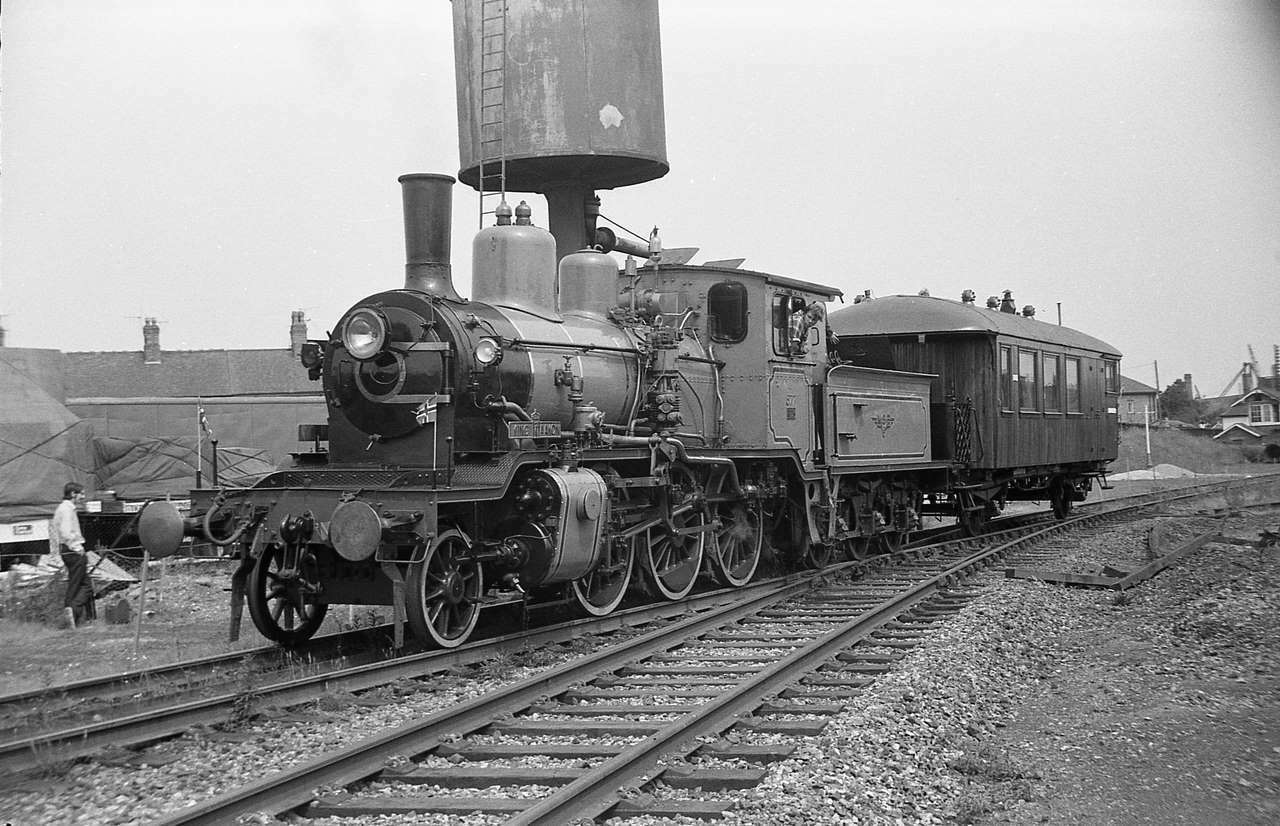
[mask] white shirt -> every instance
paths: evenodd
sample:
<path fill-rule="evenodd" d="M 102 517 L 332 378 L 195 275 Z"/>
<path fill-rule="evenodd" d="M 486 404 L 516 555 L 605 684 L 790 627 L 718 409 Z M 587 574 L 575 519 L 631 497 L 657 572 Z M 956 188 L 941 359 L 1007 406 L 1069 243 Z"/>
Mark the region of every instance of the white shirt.
<path fill-rule="evenodd" d="M 83 553 L 84 539 L 80 528 L 75 503 L 71 500 L 63 500 L 57 507 L 50 524 L 50 532 L 51 544 L 55 550 L 60 550 L 60 545 L 65 544 L 75 551 Z"/>

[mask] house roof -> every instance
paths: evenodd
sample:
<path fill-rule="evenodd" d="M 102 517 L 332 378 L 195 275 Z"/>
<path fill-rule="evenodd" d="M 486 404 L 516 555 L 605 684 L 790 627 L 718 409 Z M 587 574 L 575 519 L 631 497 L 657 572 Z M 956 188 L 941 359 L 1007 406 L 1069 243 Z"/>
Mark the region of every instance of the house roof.
<path fill-rule="evenodd" d="M 829 326 L 840 338 L 870 335 L 904 335 L 934 333 L 975 333 L 1010 336 L 1037 342 L 1047 342 L 1120 358 L 1120 352 L 1101 340 L 1067 327 L 979 306 L 931 296 L 897 296 L 878 297 L 829 314 Z"/>
<path fill-rule="evenodd" d="M 1157 389 L 1123 375 L 1121 376 L 1120 390 L 1122 394 L 1159 394 Z"/>
<path fill-rule="evenodd" d="M 314 394 L 320 391 L 318 384 L 310 380 L 290 348 L 275 349 L 235 350 L 162 351 L 160 363 L 145 364 L 142 351 L 69 352 L 64 354 L 66 397 L 70 398 L 128 398 L 202 396 L 208 397 L 265 394 Z"/>
<path fill-rule="evenodd" d="M 1255 403 L 1259 400 L 1274 402 L 1280 402 L 1280 394 L 1273 390 L 1261 387 L 1257 387 L 1237 399 L 1230 407 L 1234 407 L 1249 403 Z"/>
<path fill-rule="evenodd" d="M 1261 425 L 1256 424 L 1252 425 L 1246 425 L 1236 422 L 1212 437 L 1216 440 L 1238 428 L 1256 439 L 1261 439 L 1264 434 L 1280 428 L 1280 423 L 1267 424 Z"/>

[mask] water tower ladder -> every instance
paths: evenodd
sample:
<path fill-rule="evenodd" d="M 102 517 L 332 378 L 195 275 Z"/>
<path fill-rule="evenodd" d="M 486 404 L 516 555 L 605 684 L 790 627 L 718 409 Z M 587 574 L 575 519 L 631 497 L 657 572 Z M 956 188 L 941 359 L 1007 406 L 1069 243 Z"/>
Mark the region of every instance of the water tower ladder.
<path fill-rule="evenodd" d="M 498 204 L 505 200 L 506 183 L 505 146 L 505 82 L 506 44 L 505 27 L 507 11 L 507 0 L 482 0 L 481 9 L 480 155 L 479 172 L 480 207 L 479 224 L 482 229 L 486 215 L 494 214 L 497 204 L 486 209 L 486 199 L 498 198 Z"/>

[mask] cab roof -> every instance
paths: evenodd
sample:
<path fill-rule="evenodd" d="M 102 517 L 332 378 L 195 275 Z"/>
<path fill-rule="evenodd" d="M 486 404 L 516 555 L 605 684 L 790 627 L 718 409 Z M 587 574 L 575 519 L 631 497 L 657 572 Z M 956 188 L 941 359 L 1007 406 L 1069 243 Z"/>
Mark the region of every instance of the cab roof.
<path fill-rule="evenodd" d="M 641 268 L 640 273 L 651 272 L 658 268 L 664 272 L 679 271 L 692 271 L 719 275 L 725 278 L 734 278 L 759 279 L 771 285 L 817 295 L 829 301 L 843 297 L 841 289 L 808 281 L 762 272 L 732 267 L 709 265 L 677 264 L 679 265 L 666 265 L 656 268 L 651 265 Z"/>
<path fill-rule="evenodd" d="M 1059 345 L 1119 358 L 1122 354 L 1109 344 L 1074 329 L 984 307 L 936 297 L 895 295 L 868 300 L 830 313 L 828 323 L 832 331 L 839 337 L 910 335 L 945 333 L 964 333 L 1005 336 Z"/>

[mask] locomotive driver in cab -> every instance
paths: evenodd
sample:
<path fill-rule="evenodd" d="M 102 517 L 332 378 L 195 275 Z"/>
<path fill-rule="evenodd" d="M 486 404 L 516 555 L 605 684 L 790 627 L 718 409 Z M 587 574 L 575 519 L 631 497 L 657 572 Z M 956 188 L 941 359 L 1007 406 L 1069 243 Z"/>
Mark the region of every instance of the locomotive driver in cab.
<path fill-rule="evenodd" d="M 789 317 L 789 326 L 788 333 L 792 353 L 796 355 L 803 354 L 807 349 L 808 331 L 822 322 L 824 315 L 824 309 L 822 303 L 814 302 L 806 306 L 798 297 L 793 305 L 794 308 Z"/>

